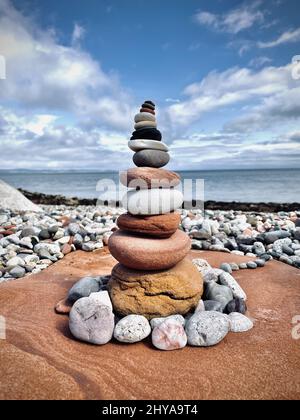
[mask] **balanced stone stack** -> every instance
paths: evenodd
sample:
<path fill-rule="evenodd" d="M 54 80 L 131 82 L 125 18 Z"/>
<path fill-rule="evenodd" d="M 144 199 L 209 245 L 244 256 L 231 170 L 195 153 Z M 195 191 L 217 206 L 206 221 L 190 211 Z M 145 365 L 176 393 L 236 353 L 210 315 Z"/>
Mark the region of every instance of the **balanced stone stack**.
<path fill-rule="evenodd" d="M 119 262 L 113 269 L 111 279 L 109 283 L 109 291 L 115 311 L 122 316 L 133 314 L 143 315 L 149 319 L 177 314 L 183 315 L 192 311 L 197 305 L 202 295 L 203 289 L 203 281 L 200 273 L 187 257 L 191 245 L 190 240 L 186 233 L 178 229 L 180 221 L 180 214 L 175 211 L 182 205 L 183 199 L 182 193 L 174 188 L 180 184 L 180 176 L 174 172 L 162 169 L 169 161 L 168 147 L 161 141 L 162 137 L 160 132 L 157 128 L 155 116 L 155 104 L 151 101 L 145 101 L 135 119 L 135 130 L 129 142 L 129 147 L 135 152 L 133 160 L 137 168 L 132 168 L 120 174 L 120 182 L 129 188 L 121 203 L 128 211 L 117 219 L 119 230 L 110 236 L 108 245 L 111 253 Z"/>

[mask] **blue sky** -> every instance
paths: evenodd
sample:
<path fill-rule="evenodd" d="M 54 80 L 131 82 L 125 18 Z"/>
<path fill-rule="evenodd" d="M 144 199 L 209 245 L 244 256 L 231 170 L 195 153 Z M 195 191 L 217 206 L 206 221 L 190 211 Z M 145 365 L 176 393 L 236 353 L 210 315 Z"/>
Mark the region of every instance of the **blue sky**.
<path fill-rule="evenodd" d="M 297 63 L 292 64 L 292 58 L 300 54 L 300 6 L 297 0 L 212 1 L 180 0 L 149 1 L 141 0 L 62 0 L 58 1 L 34 0 L 0 0 L 0 53 L 6 60 L 6 79 L 0 80 L 0 169 L 123 169 L 132 165 L 130 152 L 127 147 L 127 141 L 133 128 L 133 118 L 143 99 L 153 99 L 157 105 L 158 128 L 162 131 L 164 140 L 170 147 L 172 159 L 169 167 L 173 169 L 212 169 L 300 167 L 300 69 Z"/>

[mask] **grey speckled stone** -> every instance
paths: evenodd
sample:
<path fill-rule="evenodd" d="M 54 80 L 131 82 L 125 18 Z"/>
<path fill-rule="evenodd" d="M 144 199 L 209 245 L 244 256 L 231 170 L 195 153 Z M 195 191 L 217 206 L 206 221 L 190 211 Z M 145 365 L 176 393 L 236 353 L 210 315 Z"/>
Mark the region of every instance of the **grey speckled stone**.
<path fill-rule="evenodd" d="M 145 338 L 151 333 L 151 329 L 150 325 L 148 321 L 144 316 L 138 315 L 128 315 L 120 320 L 115 327 L 114 334 L 114 338 L 121 342 L 128 343 L 135 343 L 141 341 Z"/>
<path fill-rule="evenodd" d="M 76 301 L 70 312 L 69 319 L 69 328 L 74 337 L 80 340 L 99 345 L 105 344 L 111 340 L 114 329 L 114 315 L 109 307 L 103 305 L 99 305 L 96 301 L 87 297 L 85 297 Z"/>
<path fill-rule="evenodd" d="M 233 312 L 228 315 L 230 322 L 230 331 L 235 333 L 244 332 L 251 330 L 253 327 L 253 322 L 248 318 L 242 314 L 241 313 Z"/>
<path fill-rule="evenodd" d="M 189 321 L 187 322 L 186 331 L 188 339 L 188 344 L 195 346 L 206 347 L 215 345 L 222 341 L 229 331 L 230 327 L 230 322 L 228 316 L 214 311 L 210 311 L 208 312 L 199 312 L 191 317 Z"/>
<path fill-rule="evenodd" d="M 212 282 L 210 282 L 205 284 L 205 299 L 208 300 L 214 300 L 220 302 L 222 306 L 223 311 L 224 310 L 227 304 L 233 299 L 233 295 L 231 290 L 229 287 Z"/>
<path fill-rule="evenodd" d="M 133 161 L 137 167 L 147 167 L 160 168 L 164 166 L 169 162 L 170 158 L 169 154 L 167 152 L 156 150 L 152 150 L 148 149 L 146 150 L 142 150 L 138 152 L 135 153 L 133 157 Z"/>
<path fill-rule="evenodd" d="M 225 272 L 221 274 L 220 273 L 219 279 L 220 283 L 225 286 L 227 286 L 231 289 L 234 298 L 239 298 L 244 300 L 248 300 L 246 294 L 231 274 Z"/>

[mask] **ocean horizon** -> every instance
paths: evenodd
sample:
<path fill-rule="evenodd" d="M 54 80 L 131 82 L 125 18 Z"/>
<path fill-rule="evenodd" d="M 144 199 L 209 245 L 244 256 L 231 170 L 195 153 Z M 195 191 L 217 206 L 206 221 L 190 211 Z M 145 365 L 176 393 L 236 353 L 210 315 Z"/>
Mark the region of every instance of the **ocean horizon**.
<path fill-rule="evenodd" d="M 204 200 L 209 200 L 231 202 L 231 201 L 255 203 L 260 202 L 290 203 L 300 201 L 300 169 L 245 169 L 203 170 L 199 171 L 185 170 L 177 171 L 181 176 L 183 180 L 204 180 Z M 99 193 L 96 188 L 98 182 L 107 178 L 118 184 L 118 172 L 114 171 L 75 170 L 69 171 L 57 170 L 12 170 L 0 171 L 0 179 L 15 187 L 32 192 L 82 198 L 99 198 Z M 107 191 L 107 199 L 113 198 L 111 191 Z"/>

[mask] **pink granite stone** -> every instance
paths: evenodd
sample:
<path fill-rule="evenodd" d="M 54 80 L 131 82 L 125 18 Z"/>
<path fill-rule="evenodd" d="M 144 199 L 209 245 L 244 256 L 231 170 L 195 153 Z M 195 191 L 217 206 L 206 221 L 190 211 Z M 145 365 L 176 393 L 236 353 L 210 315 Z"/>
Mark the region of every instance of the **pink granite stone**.
<path fill-rule="evenodd" d="M 186 346 L 187 342 L 187 337 L 182 323 L 178 321 L 173 318 L 169 318 L 153 329 L 152 335 L 152 342 L 155 347 L 161 350 L 174 350 L 182 348 Z"/>

